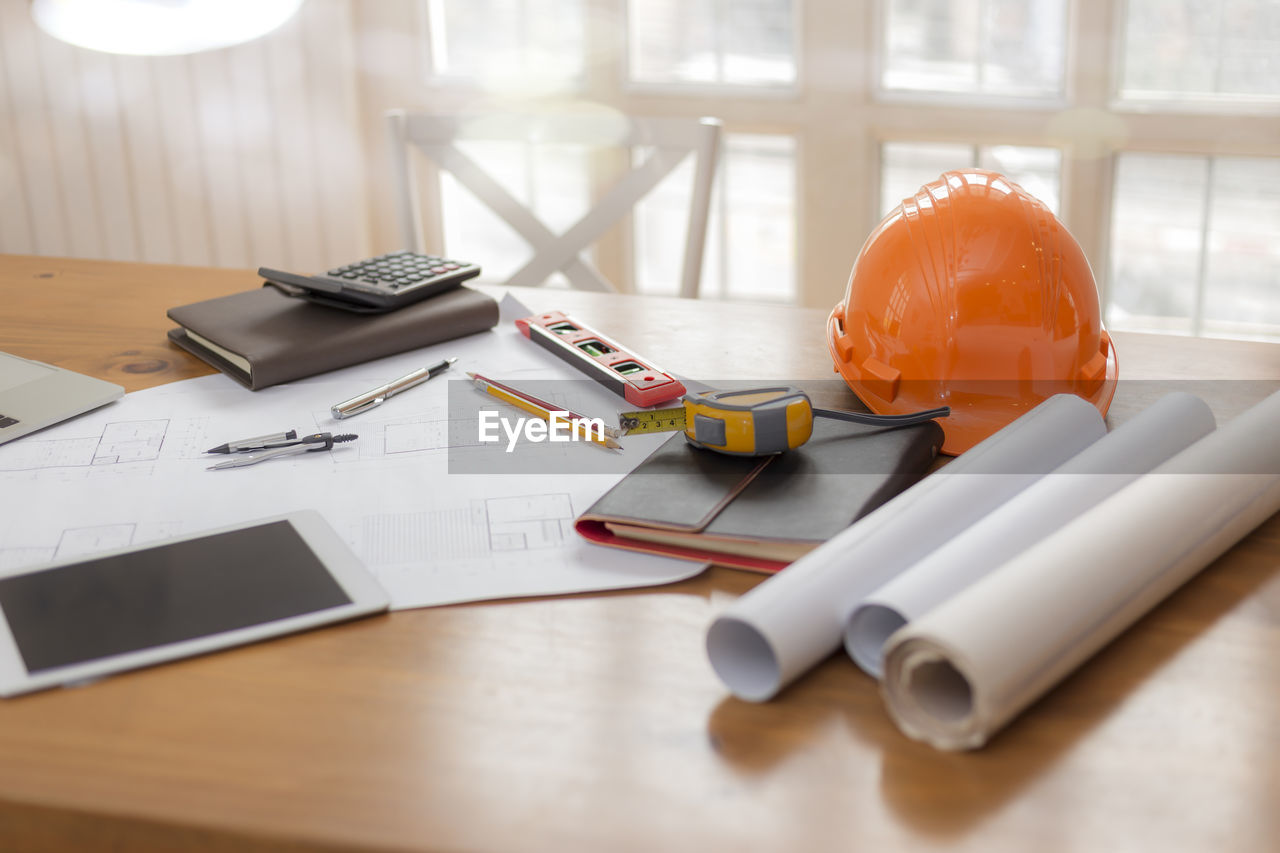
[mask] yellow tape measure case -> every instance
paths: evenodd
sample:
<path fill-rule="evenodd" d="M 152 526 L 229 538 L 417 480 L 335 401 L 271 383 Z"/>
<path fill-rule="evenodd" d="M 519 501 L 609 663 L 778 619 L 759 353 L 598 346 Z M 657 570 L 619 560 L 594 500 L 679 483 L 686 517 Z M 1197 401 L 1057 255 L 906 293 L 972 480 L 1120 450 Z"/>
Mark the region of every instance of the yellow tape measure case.
<path fill-rule="evenodd" d="M 809 398 L 801 391 L 792 387 L 774 387 L 742 391 L 721 391 L 683 397 L 686 437 L 693 444 L 733 455 L 756 456 L 780 453 L 803 445 L 812 434 L 813 414 Z"/>

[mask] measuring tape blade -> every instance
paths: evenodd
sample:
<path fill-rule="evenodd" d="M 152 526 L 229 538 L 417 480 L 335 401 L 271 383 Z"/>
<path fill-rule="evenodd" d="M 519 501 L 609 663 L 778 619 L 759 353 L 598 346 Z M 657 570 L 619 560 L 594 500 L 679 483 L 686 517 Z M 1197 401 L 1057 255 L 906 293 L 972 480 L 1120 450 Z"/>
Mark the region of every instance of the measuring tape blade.
<path fill-rule="evenodd" d="M 683 407 L 659 410 L 628 412 L 619 415 L 620 429 L 626 434 L 641 434 L 676 431 L 684 430 L 686 425 L 686 415 Z"/>

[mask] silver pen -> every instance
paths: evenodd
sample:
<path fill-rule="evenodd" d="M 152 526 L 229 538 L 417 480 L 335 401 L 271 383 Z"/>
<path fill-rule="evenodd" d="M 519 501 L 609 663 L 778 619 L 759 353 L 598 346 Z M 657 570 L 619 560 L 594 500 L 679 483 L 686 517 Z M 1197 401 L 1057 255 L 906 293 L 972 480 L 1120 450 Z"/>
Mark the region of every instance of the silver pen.
<path fill-rule="evenodd" d="M 448 358 L 435 365 L 421 368 L 376 388 L 337 404 L 331 407 L 331 414 L 336 419 L 348 418 L 378 406 L 394 395 L 423 383 L 448 369 L 458 359 Z"/>

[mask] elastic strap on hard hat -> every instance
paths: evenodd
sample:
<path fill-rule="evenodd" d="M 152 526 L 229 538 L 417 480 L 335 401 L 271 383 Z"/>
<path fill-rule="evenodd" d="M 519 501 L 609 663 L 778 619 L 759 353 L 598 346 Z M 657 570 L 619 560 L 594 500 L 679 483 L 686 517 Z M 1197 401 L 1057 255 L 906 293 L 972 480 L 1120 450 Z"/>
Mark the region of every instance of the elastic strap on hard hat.
<path fill-rule="evenodd" d="M 813 409 L 814 416 L 861 424 L 890 427 L 896 427 L 914 425 L 950 415 L 950 408 L 946 406 L 912 413 L 887 415 L 819 409 Z"/>

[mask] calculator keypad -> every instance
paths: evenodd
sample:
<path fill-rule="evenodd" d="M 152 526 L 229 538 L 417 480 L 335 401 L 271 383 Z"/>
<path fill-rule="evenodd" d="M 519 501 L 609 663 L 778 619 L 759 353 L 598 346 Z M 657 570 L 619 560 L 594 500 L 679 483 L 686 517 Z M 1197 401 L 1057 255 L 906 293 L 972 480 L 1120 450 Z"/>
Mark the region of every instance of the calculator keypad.
<path fill-rule="evenodd" d="M 302 275 L 261 266 L 258 272 L 267 282 L 285 290 L 288 294 L 332 307 L 367 313 L 375 313 L 397 309 L 448 290 L 480 274 L 481 268 L 477 264 L 452 260 L 442 257 L 405 251 L 399 251 L 336 267 L 320 275 Z"/>
<path fill-rule="evenodd" d="M 329 270 L 326 276 L 353 284 L 363 284 L 394 291 L 426 284 L 460 270 L 470 265 L 441 257 L 414 253 L 408 251 L 387 254 Z"/>

